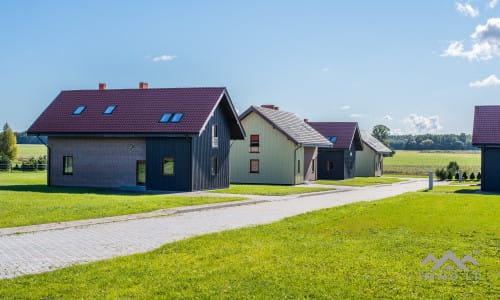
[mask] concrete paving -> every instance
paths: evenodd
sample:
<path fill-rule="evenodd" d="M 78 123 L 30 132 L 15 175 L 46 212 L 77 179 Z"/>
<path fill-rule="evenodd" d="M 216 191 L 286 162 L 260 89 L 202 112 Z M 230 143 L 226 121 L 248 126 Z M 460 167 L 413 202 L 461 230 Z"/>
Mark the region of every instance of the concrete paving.
<path fill-rule="evenodd" d="M 270 223 L 291 216 L 311 211 L 362 201 L 371 201 L 426 188 L 428 183 L 427 179 L 413 179 L 407 182 L 368 187 L 337 190 L 333 192 L 275 197 L 257 197 L 248 201 L 225 206 L 207 205 L 201 208 L 180 208 L 177 213 L 172 213 L 131 217 L 124 216 L 112 221 L 87 223 L 64 222 L 65 226 L 26 231 L 28 233 L 12 234 L 19 232 L 19 228 L 13 229 L 0 235 L 0 279 L 44 272 L 68 266 L 153 250 L 161 245 L 198 235 L 260 224 Z"/>

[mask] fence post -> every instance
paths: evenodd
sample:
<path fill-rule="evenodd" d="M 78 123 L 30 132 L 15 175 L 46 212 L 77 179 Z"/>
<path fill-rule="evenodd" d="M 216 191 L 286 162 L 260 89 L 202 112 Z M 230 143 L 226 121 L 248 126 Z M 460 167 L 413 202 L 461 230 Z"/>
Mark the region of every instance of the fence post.
<path fill-rule="evenodd" d="M 433 189 L 433 172 L 429 172 L 428 174 L 429 180 L 428 186 L 429 185 L 428 189 L 431 190 Z"/>

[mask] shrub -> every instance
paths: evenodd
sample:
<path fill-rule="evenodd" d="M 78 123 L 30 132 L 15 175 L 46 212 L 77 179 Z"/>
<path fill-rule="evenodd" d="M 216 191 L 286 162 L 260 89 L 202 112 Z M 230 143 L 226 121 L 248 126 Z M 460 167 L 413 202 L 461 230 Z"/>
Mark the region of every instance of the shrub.
<path fill-rule="evenodd" d="M 447 178 L 450 182 L 453 178 L 453 176 L 451 172 L 447 171 L 446 174 L 447 172 Z"/>
<path fill-rule="evenodd" d="M 458 172 L 456 172 L 455 175 L 455 179 L 457 182 L 460 178 L 460 176 Z"/>
<path fill-rule="evenodd" d="M 469 179 L 472 181 L 476 179 L 475 178 L 474 172 L 471 172 Z"/>
<path fill-rule="evenodd" d="M 481 172 L 478 172 L 476 178 L 476 180 L 480 181 L 482 178 Z"/>
<path fill-rule="evenodd" d="M 468 178 L 467 175 L 468 174 L 464 171 L 462 175 L 462 178 L 465 182 Z"/>

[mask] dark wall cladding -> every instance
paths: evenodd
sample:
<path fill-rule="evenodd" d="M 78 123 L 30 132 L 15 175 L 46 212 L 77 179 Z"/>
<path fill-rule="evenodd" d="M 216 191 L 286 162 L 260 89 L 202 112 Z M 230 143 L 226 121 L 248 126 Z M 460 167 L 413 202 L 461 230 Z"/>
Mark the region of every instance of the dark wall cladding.
<path fill-rule="evenodd" d="M 191 191 L 191 138 L 184 137 L 178 138 L 148 138 L 146 142 L 146 183 L 147 189 L 152 190 Z M 174 158 L 174 175 L 163 175 L 163 158 Z"/>
<path fill-rule="evenodd" d="M 193 158 L 192 173 L 193 171 L 192 184 L 192 190 L 200 190 L 226 188 L 229 186 L 229 162 L 230 140 L 230 134 L 229 121 L 227 115 L 219 105 L 200 136 L 193 139 L 193 151 L 192 156 Z M 212 147 L 212 125 L 217 124 L 218 140 L 218 147 Z M 215 176 L 212 173 L 212 161 L 213 157 L 217 157 L 217 168 Z"/>
<path fill-rule="evenodd" d="M 344 150 L 337 151 L 328 149 L 322 149 L 320 148 L 318 153 L 317 164 L 318 175 L 318 179 L 324 179 L 328 180 L 329 179 L 333 180 L 344 179 L 345 170 L 344 167 Z M 327 161 L 333 161 L 333 169 L 327 171 Z"/>
<path fill-rule="evenodd" d="M 500 166 L 500 148 L 490 148 L 486 147 L 482 149 L 482 167 L 481 176 L 482 174 L 481 183 L 481 189 L 484 191 L 500 191 L 500 168 L 497 167 Z"/>

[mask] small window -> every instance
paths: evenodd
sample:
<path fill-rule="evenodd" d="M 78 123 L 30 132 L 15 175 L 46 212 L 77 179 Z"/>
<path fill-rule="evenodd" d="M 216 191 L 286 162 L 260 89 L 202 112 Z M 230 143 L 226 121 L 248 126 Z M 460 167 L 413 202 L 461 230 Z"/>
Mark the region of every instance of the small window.
<path fill-rule="evenodd" d="M 333 166 L 333 161 L 329 160 L 327 160 L 326 163 L 326 170 L 329 171 L 333 170 L 334 164 Z"/>
<path fill-rule="evenodd" d="M 115 109 L 116 107 L 116 105 L 111 105 L 107 107 L 103 113 L 105 115 L 111 115 Z"/>
<path fill-rule="evenodd" d="M 328 140 L 333 143 L 335 143 L 337 141 L 337 137 L 335 136 L 330 136 L 332 137 L 328 137 Z"/>
<path fill-rule="evenodd" d="M 183 114 L 184 113 L 175 113 L 170 120 L 171 123 L 176 123 L 180 122 L 181 118 L 182 120 Z"/>
<path fill-rule="evenodd" d="M 161 118 L 159 122 L 161 123 L 165 123 L 169 122 L 170 119 L 172 115 L 172 113 L 164 113 Z"/>
<path fill-rule="evenodd" d="M 63 175 L 73 175 L 73 156 L 63 156 Z"/>
<path fill-rule="evenodd" d="M 86 106 L 79 106 L 74 110 L 73 115 L 78 115 L 82 114 L 82 113 L 86 108 Z"/>
<path fill-rule="evenodd" d="M 301 162 L 302 161 L 298 160 L 297 167 L 297 173 L 300 174 L 301 172 Z"/>
<path fill-rule="evenodd" d="M 259 153 L 260 151 L 260 139 L 259 135 L 251 135 L 250 138 L 250 153 Z"/>
<path fill-rule="evenodd" d="M 218 161 L 216 156 L 212 157 L 211 174 L 213 175 L 217 175 L 218 171 Z"/>
<path fill-rule="evenodd" d="M 315 172 L 315 166 L 316 160 L 314 159 L 312 160 L 312 164 L 311 168 L 313 173 Z"/>
<path fill-rule="evenodd" d="M 212 124 L 212 147 L 214 148 L 218 147 L 218 127 L 215 123 L 213 126 Z"/>
<path fill-rule="evenodd" d="M 174 159 L 170 157 L 168 157 L 163 159 L 162 170 L 163 177 L 164 176 L 169 176 L 174 175 Z"/>
<path fill-rule="evenodd" d="M 250 173 L 259 173 L 260 171 L 259 160 L 257 159 L 251 159 L 250 162 Z"/>

